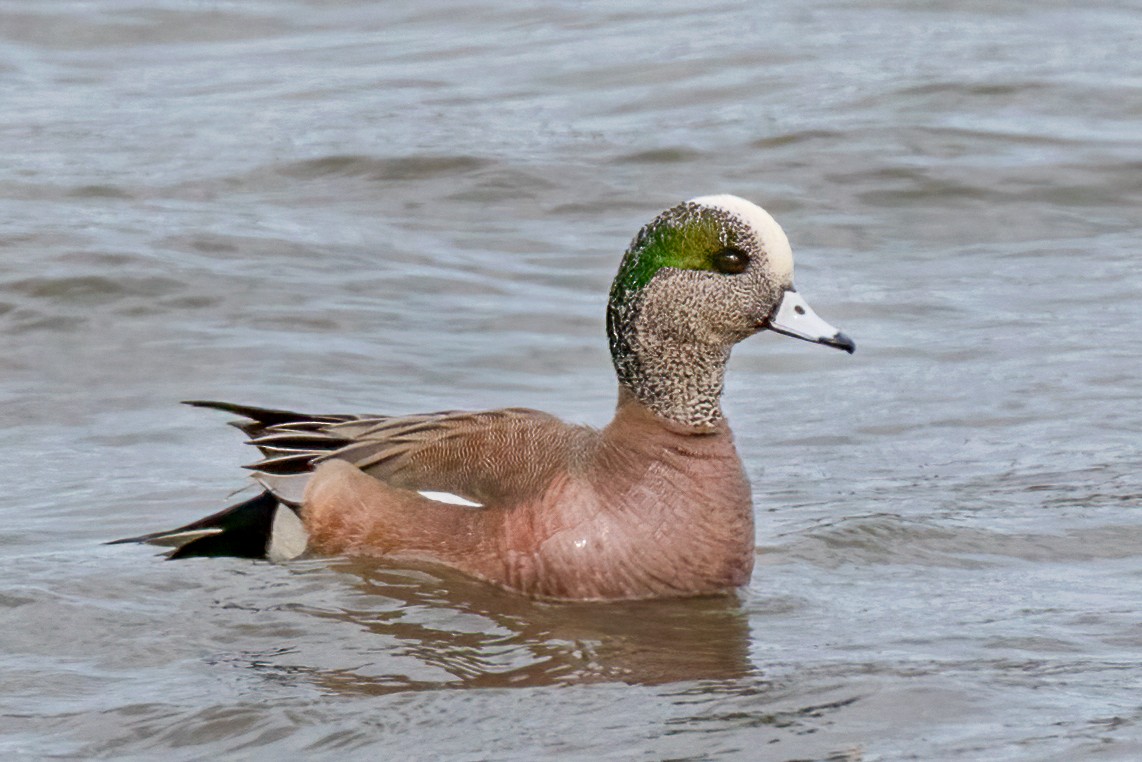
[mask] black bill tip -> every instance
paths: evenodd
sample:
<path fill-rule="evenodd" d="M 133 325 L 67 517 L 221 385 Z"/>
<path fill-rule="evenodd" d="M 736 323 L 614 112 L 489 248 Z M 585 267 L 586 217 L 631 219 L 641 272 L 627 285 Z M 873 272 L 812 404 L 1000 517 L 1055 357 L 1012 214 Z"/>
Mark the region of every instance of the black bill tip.
<path fill-rule="evenodd" d="M 852 355 L 855 351 L 855 342 L 842 332 L 838 332 L 830 338 L 819 340 L 819 343 L 841 349 Z"/>

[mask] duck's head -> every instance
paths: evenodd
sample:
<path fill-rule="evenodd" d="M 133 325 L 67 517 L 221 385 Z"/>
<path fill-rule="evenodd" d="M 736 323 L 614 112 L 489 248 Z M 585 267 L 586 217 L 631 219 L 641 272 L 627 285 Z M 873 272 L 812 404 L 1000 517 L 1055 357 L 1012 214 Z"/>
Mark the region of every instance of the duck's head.
<path fill-rule="evenodd" d="M 716 425 L 722 416 L 718 403 L 725 364 L 733 344 L 765 329 L 852 352 L 854 342 L 818 317 L 793 287 L 793 256 L 785 232 L 764 209 L 733 195 L 696 197 L 662 213 L 640 231 L 626 251 L 610 293 L 607 322 L 613 360 L 621 383 L 654 412 L 684 424 L 701 427 Z"/>

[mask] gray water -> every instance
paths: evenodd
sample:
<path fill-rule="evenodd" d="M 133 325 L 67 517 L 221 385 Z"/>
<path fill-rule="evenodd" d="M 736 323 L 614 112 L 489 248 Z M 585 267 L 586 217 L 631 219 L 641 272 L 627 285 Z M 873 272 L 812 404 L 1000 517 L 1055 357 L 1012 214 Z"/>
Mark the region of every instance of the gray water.
<path fill-rule="evenodd" d="M 1139 229 L 1142 218 L 1142 29 L 1137 2 L 895 2 L 699 3 L 43 2 L 8 0 L 0 8 L 0 481 L 0 753 L 6 758 L 137 758 L 1061 760 L 1142 758 L 1142 436 Z M 165 563 L 150 548 L 99 543 L 192 520 L 223 505 L 250 456 L 221 416 L 178 406 L 178 399 L 207 397 L 320 411 L 409 412 L 522 404 L 601 426 L 616 396 L 602 325 L 607 285 L 632 234 L 659 211 L 693 195 L 731 191 L 765 205 L 786 227 L 798 258 L 798 286 L 821 315 L 858 341 L 854 357 L 767 334 L 740 345 L 732 362 L 725 405 L 755 488 L 759 564 L 740 599 L 609 605 L 538 604 L 438 570 L 322 558 L 279 566 L 232 559 Z"/>

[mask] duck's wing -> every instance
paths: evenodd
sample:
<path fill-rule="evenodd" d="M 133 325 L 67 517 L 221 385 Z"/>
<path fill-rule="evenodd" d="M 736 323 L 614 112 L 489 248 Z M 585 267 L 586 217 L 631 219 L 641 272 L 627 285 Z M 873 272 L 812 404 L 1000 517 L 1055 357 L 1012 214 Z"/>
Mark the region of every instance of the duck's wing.
<path fill-rule="evenodd" d="M 283 502 L 299 506 L 311 471 L 320 463 L 333 458 L 349 462 L 371 476 L 396 487 L 417 491 L 434 499 L 487 506 L 509 505 L 540 493 L 561 470 L 571 469 L 575 453 L 581 451 L 597 433 L 587 427 L 571 426 L 546 413 L 520 408 L 475 412 L 448 411 L 408 416 L 316 415 L 208 401 L 190 401 L 192 405 L 233 412 L 248 419 L 234 424 L 250 436 L 249 442 L 262 452 L 263 459 L 249 466 L 256 480 Z"/>

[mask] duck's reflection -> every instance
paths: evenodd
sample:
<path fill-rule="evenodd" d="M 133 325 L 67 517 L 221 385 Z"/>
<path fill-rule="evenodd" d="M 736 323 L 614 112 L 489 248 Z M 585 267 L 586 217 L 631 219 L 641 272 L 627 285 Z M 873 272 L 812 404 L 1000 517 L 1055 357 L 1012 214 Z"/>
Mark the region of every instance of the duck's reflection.
<path fill-rule="evenodd" d="M 380 664 L 350 670 L 322 671 L 313 676 L 326 689 L 341 693 L 371 693 L 463 687 L 527 687 L 605 681 L 651 684 L 700 680 L 734 680 L 751 674 L 748 620 L 735 597 L 611 603 L 560 603 L 533 601 L 437 567 L 394 567 L 366 561 L 338 560 L 331 566 L 357 585 L 366 607 L 309 610 L 309 614 L 352 624 L 378 637 L 376 647 L 385 651 Z M 380 674 L 398 653 L 406 667 L 411 657 L 416 668 L 399 674 Z M 407 672 L 430 675 L 436 679 L 420 679 Z"/>

